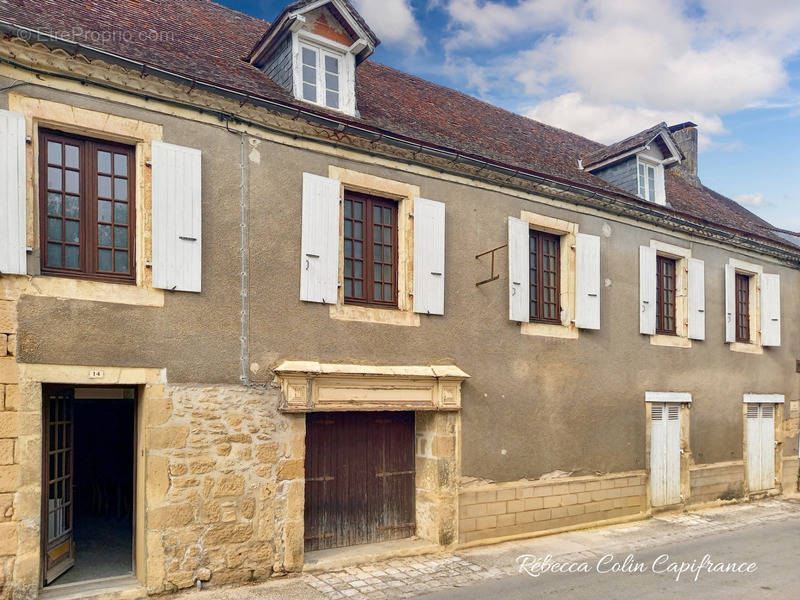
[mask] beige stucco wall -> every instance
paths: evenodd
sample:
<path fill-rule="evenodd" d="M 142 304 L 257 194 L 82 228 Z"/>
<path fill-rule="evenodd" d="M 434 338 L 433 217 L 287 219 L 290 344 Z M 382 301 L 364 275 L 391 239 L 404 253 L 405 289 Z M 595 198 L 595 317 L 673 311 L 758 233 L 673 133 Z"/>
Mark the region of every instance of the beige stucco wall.
<path fill-rule="evenodd" d="M 744 392 L 785 393 L 788 399 L 798 397 L 794 359 L 798 354 L 798 321 L 787 314 L 800 282 L 797 271 L 730 250 L 597 216 L 450 181 L 248 138 L 246 142 L 249 221 L 249 365 L 254 381 L 271 381 L 269 367 L 286 358 L 352 363 L 431 364 L 452 361 L 473 376 L 463 387 L 463 474 L 502 481 L 536 476 L 558 469 L 578 474 L 645 469 L 644 391 L 690 391 L 693 395 L 691 447 L 697 464 L 741 459 L 741 399 Z M 28 87 L 16 92 L 50 97 L 162 124 L 164 140 L 203 149 L 204 223 L 203 294 L 167 294 L 163 308 L 104 304 L 23 296 L 19 308 L 21 361 L 89 364 L 100 361 L 121 365 L 166 367 L 171 382 L 237 382 L 239 375 L 239 227 L 240 137 L 223 129 L 106 102 Z M 445 317 L 422 316 L 420 328 L 332 320 L 328 307 L 299 301 L 300 203 L 302 171 L 327 175 L 331 164 L 419 186 L 421 195 L 447 203 Z M 602 330 L 581 332 L 578 340 L 520 336 L 518 325 L 507 320 L 507 282 L 504 250 L 497 254 L 501 279 L 479 288 L 474 283 L 487 276 L 488 262 L 474 259 L 474 254 L 506 242 L 506 218 L 525 210 L 577 223 L 581 231 L 602 236 Z M 638 248 L 654 239 L 692 249 L 692 255 L 706 261 L 707 341 L 694 343 L 691 349 L 656 347 L 638 333 Z M 781 274 L 784 301 L 783 346 L 758 356 L 731 352 L 723 340 L 723 266 L 731 256 L 763 264 L 765 271 Z M 784 447 L 785 454 L 797 453 L 794 440 Z"/>

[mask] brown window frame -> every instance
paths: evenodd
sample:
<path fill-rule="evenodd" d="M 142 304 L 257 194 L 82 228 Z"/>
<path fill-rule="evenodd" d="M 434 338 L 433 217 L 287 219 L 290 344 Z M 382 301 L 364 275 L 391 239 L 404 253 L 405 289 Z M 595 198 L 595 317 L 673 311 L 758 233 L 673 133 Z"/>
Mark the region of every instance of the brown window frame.
<path fill-rule="evenodd" d="M 656 333 L 663 335 L 677 335 L 677 298 L 678 260 L 667 256 L 658 255 L 656 261 Z"/>
<path fill-rule="evenodd" d="M 355 232 L 351 232 L 351 236 L 347 237 L 346 224 L 343 233 L 343 252 L 344 260 L 360 260 L 353 257 L 348 257 L 346 251 L 347 241 L 355 242 L 359 241 L 363 244 L 362 265 L 362 278 L 354 277 L 355 271 L 347 277 L 347 266 L 345 262 L 344 281 L 344 303 L 349 304 L 387 308 L 398 308 L 398 203 L 390 199 L 365 193 L 346 190 L 344 196 L 344 207 L 349 202 L 361 202 L 363 207 L 362 219 L 362 238 L 354 238 Z M 374 288 L 375 281 L 374 272 L 376 261 L 374 255 L 375 242 L 374 227 L 374 210 L 376 206 L 391 209 L 391 261 L 392 287 L 391 300 L 375 299 Z M 348 293 L 348 279 L 355 289 L 355 281 L 362 281 L 363 296 L 357 297 Z M 344 220 L 356 221 L 354 213 L 349 217 L 344 209 Z M 382 259 L 377 263 L 386 266 Z"/>
<path fill-rule="evenodd" d="M 750 313 L 750 288 L 752 275 L 736 272 L 735 277 L 735 287 L 736 341 L 743 343 L 751 343 Z"/>
<path fill-rule="evenodd" d="M 136 284 L 136 200 L 135 196 L 136 178 L 135 148 L 128 145 L 45 129 L 39 129 L 39 206 L 40 260 L 41 274 L 129 284 Z M 48 236 L 48 141 L 80 147 L 80 155 L 77 169 L 70 168 L 79 172 L 79 240 L 77 244 L 79 248 L 79 268 L 47 266 Z M 98 188 L 98 178 L 99 172 L 97 155 L 100 150 L 112 153 L 111 171 L 114 171 L 114 153 L 127 155 L 127 223 L 123 224 L 114 221 L 116 199 L 108 199 L 112 206 L 111 221 L 99 221 L 98 206 L 99 195 Z M 127 227 L 128 273 L 118 273 L 99 270 L 97 254 L 100 248 L 112 248 L 112 268 L 115 263 L 114 247 L 99 245 L 98 225 L 109 225 L 112 230 L 112 245 L 115 224 Z M 64 199 L 68 194 L 62 189 L 61 219 L 66 220 Z M 112 197 L 114 194 L 114 176 L 112 175 Z"/>
<path fill-rule="evenodd" d="M 561 324 L 561 242 L 561 236 L 540 231 L 533 229 L 529 229 L 529 267 L 530 281 L 529 318 L 530 322 Z M 555 315 L 551 318 L 540 316 L 542 309 L 545 305 L 544 298 L 544 284 L 543 279 L 545 271 L 543 267 L 544 251 L 544 244 L 549 241 L 555 243 L 555 255 L 550 257 L 554 258 L 555 269 L 552 271 L 556 285 L 548 289 L 554 289 L 555 303 L 549 302 L 545 304 L 552 306 L 555 305 Z M 531 246 L 535 246 L 536 250 L 532 251 Z"/>

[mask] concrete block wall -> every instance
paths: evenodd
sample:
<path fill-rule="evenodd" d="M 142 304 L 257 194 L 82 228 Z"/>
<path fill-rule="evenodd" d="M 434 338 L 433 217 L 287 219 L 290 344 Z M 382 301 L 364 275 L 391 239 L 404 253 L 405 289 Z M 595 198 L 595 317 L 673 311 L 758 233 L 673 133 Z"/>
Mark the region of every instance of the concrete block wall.
<path fill-rule="evenodd" d="M 704 465 L 697 465 L 690 468 L 690 476 L 691 488 L 689 504 L 695 504 L 720 500 L 730 500 L 743 497 L 745 485 L 745 466 L 743 461 L 733 461 L 731 462 L 719 463 Z"/>
<path fill-rule="evenodd" d="M 459 543 L 465 543 L 589 524 L 627 516 L 643 515 L 647 509 L 646 472 L 630 472 L 600 476 L 579 477 L 540 481 L 526 481 L 485 484 L 463 487 L 459 499 Z"/>

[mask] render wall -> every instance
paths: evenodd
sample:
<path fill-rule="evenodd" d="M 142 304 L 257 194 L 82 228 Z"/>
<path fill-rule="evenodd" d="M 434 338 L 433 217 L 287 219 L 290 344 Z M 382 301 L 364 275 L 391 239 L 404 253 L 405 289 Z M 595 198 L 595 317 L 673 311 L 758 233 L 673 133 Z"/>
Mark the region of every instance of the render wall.
<path fill-rule="evenodd" d="M 789 401 L 798 397 L 794 359 L 799 355 L 798 320 L 791 317 L 791 302 L 800 287 L 798 271 L 687 237 L 658 232 L 613 218 L 444 179 L 385 167 L 248 137 L 245 141 L 249 247 L 248 368 L 255 382 L 270 383 L 272 366 L 285 359 L 394 364 L 456 364 L 472 376 L 463 386 L 463 475 L 499 481 L 513 481 L 559 470 L 576 474 L 624 472 L 645 469 L 644 391 L 687 391 L 693 393 L 691 450 L 696 464 L 742 460 L 742 394 L 747 393 L 784 393 Z M 59 364 L 112 364 L 166 368 L 169 383 L 236 383 L 240 375 L 239 215 L 241 138 L 224 129 L 95 99 L 29 87 L 16 90 L 163 124 L 165 141 L 203 149 L 203 293 L 166 293 L 164 307 L 145 307 L 23 296 L 19 304 L 19 359 L 25 362 Z M 331 164 L 419 186 L 422 196 L 445 202 L 447 213 L 445 316 L 422 316 L 419 328 L 332 320 L 328 306 L 299 301 L 299 270 L 302 172 L 326 175 Z M 477 288 L 474 283 L 488 276 L 488 260 L 475 260 L 475 254 L 506 243 L 507 216 L 519 216 L 521 209 L 578 223 L 580 231 L 601 236 L 603 291 L 600 331 L 581 331 L 577 340 L 524 336 L 507 317 L 507 280 L 504 250 L 498 253 L 499 280 Z M 657 347 L 638 333 L 638 248 L 654 239 L 689 248 L 706 263 L 707 340 L 687 349 Z M 723 266 L 731 256 L 763 264 L 766 272 L 781 274 L 784 304 L 783 346 L 755 355 L 732 352 L 724 342 Z M 796 441 L 789 442 L 783 452 L 796 455 Z M 787 417 L 796 415 L 787 402 Z"/>

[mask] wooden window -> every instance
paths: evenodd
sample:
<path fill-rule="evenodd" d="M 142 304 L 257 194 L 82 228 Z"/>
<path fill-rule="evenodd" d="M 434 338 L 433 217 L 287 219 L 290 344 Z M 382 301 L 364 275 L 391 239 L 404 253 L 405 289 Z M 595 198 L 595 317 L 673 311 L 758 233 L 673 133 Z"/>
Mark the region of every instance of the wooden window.
<path fill-rule="evenodd" d="M 127 146 L 42 130 L 40 134 L 40 228 L 42 273 L 132 283 L 134 279 L 134 228 L 135 218 L 134 195 L 134 149 Z"/>
<path fill-rule="evenodd" d="M 737 273 L 735 281 L 736 315 L 736 341 L 747 343 L 751 342 L 750 327 L 750 276 L 745 274 Z"/>
<path fill-rule="evenodd" d="M 676 281 L 677 261 L 667 257 L 657 256 L 657 291 L 656 314 L 656 334 L 676 335 Z"/>
<path fill-rule="evenodd" d="M 301 54 L 301 73 L 302 99 L 334 109 L 340 109 L 340 101 L 343 57 L 342 55 L 303 44 L 300 48 Z"/>
<path fill-rule="evenodd" d="M 561 323 L 560 306 L 560 236 L 530 230 L 529 236 L 530 276 L 530 320 L 540 322 Z"/>
<path fill-rule="evenodd" d="M 397 306 L 397 204 L 393 201 L 369 195 L 346 191 L 344 203 L 344 292 L 345 302 L 386 306 Z"/>

